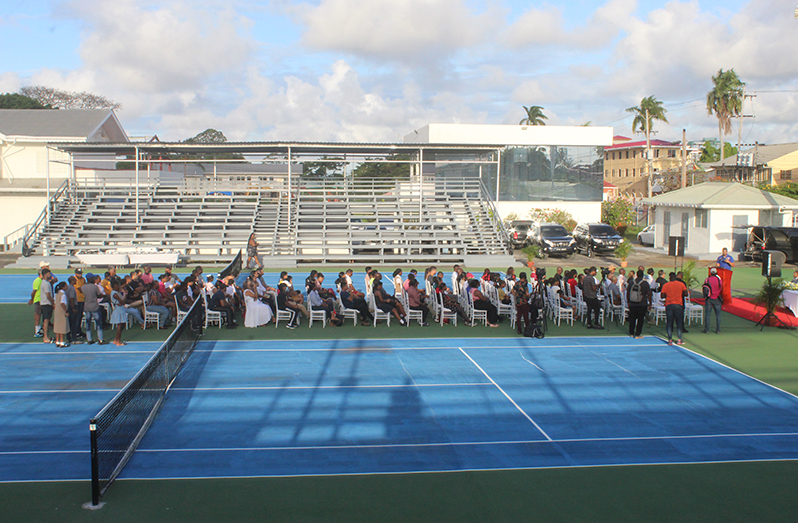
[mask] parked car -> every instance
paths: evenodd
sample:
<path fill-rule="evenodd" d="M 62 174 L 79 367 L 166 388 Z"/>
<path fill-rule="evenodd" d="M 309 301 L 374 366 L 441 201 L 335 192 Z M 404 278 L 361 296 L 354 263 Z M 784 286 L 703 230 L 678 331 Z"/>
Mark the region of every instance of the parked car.
<path fill-rule="evenodd" d="M 646 227 L 638 233 L 637 238 L 638 243 L 642 245 L 649 245 L 653 246 L 654 244 L 656 229 L 654 224 L 653 224 Z"/>
<path fill-rule="evenodd" d="M 545 223 L 541 224 L 533 224 L 529 231 L 529 239 L 530 243 L 539 245 L 541 256 L 559 255 L 560 256 L 572 257 L 575 252 L 575 240 L 562 225 L 554 223 Z"/>
<path fill-rule="evenodd" d="M 749 226 L 750 230 L 744 253 L 744 257 L 749 258 L 753 261 L 761 263 L 763 250 L 782 251 L 787 256 L 786 263 L 793 263 L 798 261 L 798 228 L 791 227 Z"/>
<path fill-rule="evenodd" d="M 528 233 L 530 228 L 535 222 L 528 220 L 515 220 L 510 222 L 510 227 L 508 231 L 509 238 L 514 248 L 522 248 L 526 246 L 528 242 Z"/>
<path fill-rule="evenodd" d="M 620 234 L 614 229 L 607 224 L 599 223 L 581 223 L 574 229 L 573 236 L 576 242 L 576 251 L 585 253 L 588 257 L 592 257 L 594 253 L 605 254 L 613 253 L 617 246 L 624 241 Z"/>

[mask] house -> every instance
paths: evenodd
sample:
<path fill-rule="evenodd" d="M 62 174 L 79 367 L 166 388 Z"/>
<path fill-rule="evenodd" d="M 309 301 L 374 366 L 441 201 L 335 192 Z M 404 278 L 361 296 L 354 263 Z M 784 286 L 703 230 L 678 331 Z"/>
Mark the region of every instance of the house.
<path fill-rule="evenodd" d="M 754 188 L 740 183 L 707 182 L 642 200 L 645 204 L 654 208 L 653 214 L 657 232 L 653 247 L 667 250 L 670 236 L 685 236 L 685 253 L 696 256 L 719 253 L 725 247 L 731 251 L 743 251 L 748 233 L 747 225 L 790 226 L 798 213 L 798 200 Z"/>
<path fill-rule="evenodd" d="M 733 181 L 757 184 L 758 183 L 776 185 L 798 181 L 798 142 L 792 143 L 766 145 L 760 144 L 742 151 L 737 155 L 725 158 L 723 162 L 717 162 L 710 164 L 714 170 L 714 175 L 724 181 Z"/>
<path fill-rule="evenodd" d="M 84 154 L 71 158 L 69 154 L 48 146 L 48 142 L 129 142 L 128 138 L 114 112 L 110 110 L 50 110 L 44 109 L 30 110 L 0 109 L 0 203 L 3 207 L 4 220 L 0 225 L 0 239 L 35 221 L 45 206 L 48 196 L 75 173 L 73 168 L 116 169 L 116 156 Z"/>
<path fill-rule="evenodd" d="M 646 140 L 634 141 L 622 136 L 614 136 L 613 145 L 604 148 L 604 179 L 616 186 L 621 194 L 634 195 L 646 195 L 648 188 L 646 158 Z M 680 142 L 673 142 L 654 139 L 650 141 L 653 174 L 652 185 L 656 182 L 658 173 L 675 169 L 681 169 L 682 163 L 682 150 Z M 691 162 L 692 148 L 688 148 L 688 162 Z"/>

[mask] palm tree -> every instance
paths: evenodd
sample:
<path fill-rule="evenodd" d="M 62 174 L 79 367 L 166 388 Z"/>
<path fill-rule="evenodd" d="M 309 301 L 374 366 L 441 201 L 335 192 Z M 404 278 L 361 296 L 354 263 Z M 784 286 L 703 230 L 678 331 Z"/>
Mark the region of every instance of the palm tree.
<path fill-rule="evenodd" d="M 534 105 L 529 107 L 523 106 L 526 112 L 526 117 L 519 122 L 519 125 L 546 125 L 544 121 L 548 119 L 546 115 L 542 113 L 543 107 Z"/>
<path fill-rule="evenodd" d="M 627 108 L 626 111 L 634 114 L 632 125 L 633 132 L 642 131 L 646 138 L 647 174 L 648 197 L 652 197 L 652 173 L 650 147 L 650 136 L 652 129 L 652 121 L 657 120 L 668 123 L 665 113 L 667 112 L 661 101 L 657 100 L 655 96 L 651 95 L 642 99 L 639 106 Z"/>
<path fill-rule="evenodd" d="M 744 84 L 733 69 L 726 71 L 720 69 L 716 76 L 712 77 L 713 89 L 707 93 L 707 108 L 709 116 L 715 114 L 718 120 L 720 144 L 720 162 L 724 161 L 724 148 L 723 135 L 731 133 L 731 117 L 741 115 L 744 92 Z"/>

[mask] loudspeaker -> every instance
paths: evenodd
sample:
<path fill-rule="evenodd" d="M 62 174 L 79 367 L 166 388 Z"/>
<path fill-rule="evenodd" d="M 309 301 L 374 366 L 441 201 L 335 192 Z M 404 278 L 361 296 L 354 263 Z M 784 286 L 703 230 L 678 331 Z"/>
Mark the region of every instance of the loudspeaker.
<path fill-rule="evenodd" d="M 781 277 L 781 269 L 786 260 L 786 254 L 780 251 L 774 251 L 764 250 L 762 253 L 762 276 L 769 277 L 774 277 L 776 278 Z"/>
<path fill-rule="evenodd" d="M 685 240 L 683 236 L 669 236 L 669 247 L 668 256 L 677 256 L 684 257 L 684 246 Z"/>

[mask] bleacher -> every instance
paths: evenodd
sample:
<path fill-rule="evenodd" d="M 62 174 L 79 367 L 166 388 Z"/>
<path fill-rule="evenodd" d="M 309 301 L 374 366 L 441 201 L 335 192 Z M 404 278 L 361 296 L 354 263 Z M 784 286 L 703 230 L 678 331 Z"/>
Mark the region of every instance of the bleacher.
<path fill-rule="evenodd" d="M 419 262 L 460 262 L 470 257 L 507 257 L 509 252 L 505 233 L 480 179 L 429 177 L 420 182 L 374 179 L 309 179 L 295 176 L 290 185 L 287 178 L 272 177 L 255 185 L 191 180 L 175 185 L 140 186 L 137 200 L 134 188 L 118 186 L 83 186 L 67 192 L 54 205 L 50 222 L 27 242 L 29 249 L 35 254 L 72 255 L 79 251 L 109 250 L 118 247 L 136 245 L 180 251 L 186 259 L 211 260 L 230 255 L 246 245 L 250 233 L 254 231 L 260 244 L 260 254 L 273 265 L 336 262 L 386 263 Z"/>

